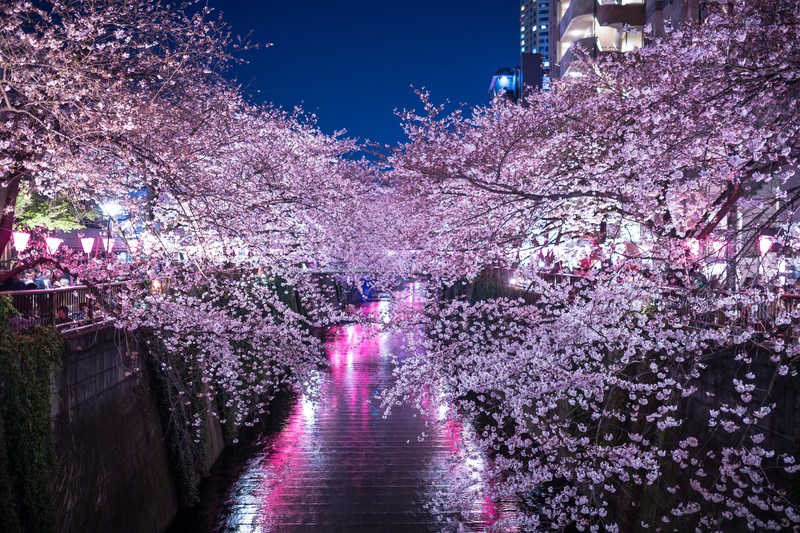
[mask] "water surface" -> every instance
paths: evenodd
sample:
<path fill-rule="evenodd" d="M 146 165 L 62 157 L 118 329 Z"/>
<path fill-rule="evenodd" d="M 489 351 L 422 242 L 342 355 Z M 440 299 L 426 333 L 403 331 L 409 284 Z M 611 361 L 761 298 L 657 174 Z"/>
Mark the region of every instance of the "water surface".
<path fill-rule="evenodd" d="M 203 501 L 195 510 L 180 517 L 172 528 L 175 532 L 204 530 L 229 532 L 356 531 L 420 532 L 429 531 L 484 531 L 497 511 L 484 497 L 479 474 L 482 464 L 479 455 L 465 455 L 465 431 L 455 423 L 439 424 L 431 417 L 404 406 L 393 409 L 392 415 L 384 419 L 379 396 L 392 382 L 392 354 L 403 354 L 405 337 L 397 333 L 376 333 L 369 326 L 353 324 L 329 329 L 325 345 L 331 367 L 322 372 L 319 395 L 295 398 L 276 427 L 245 446 L 241 446 L 226 454 L 203 485 Z M 389 302 L 372 302 L 360 307 L 361 314 L 386 312 Z M 445 405 L 435 411 L 445 414 Z"/>

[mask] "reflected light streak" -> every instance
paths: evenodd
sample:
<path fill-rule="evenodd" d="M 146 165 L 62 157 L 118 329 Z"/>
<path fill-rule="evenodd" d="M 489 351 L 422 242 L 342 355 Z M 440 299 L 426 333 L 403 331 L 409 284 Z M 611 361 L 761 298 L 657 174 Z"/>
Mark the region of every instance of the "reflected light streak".
<path fill-rule="evenodd" d="M 310 426 L 314 424 L 316 420 L 316 415 L 317 407 L 312 400 L 305 395 L 303 395 L 300 401 L 301 409 L 304 421 L 307 426 Z"/>
<path fill-rule="evenodd" d="M 375 520 L 429 520 L 439 515 L 427 504 L 433 501 L 444 514 L 435 520 L 447 520 L 456 513 L 469 530 L 482 530 L 494 520 L 492 502 L 486 500 L 484 487 L 480 479 L 486 465 L 467 431 L 458 423 L 447 419 L 451 407 L 439 400 L 422 417 L 406 406 L 396 408 L 389 419 L 382 418 L 379 395 L 393 380 L 390 355 L 405 349 L 405 336 L 386 332 L 372 336 L 359 324 L 331 329 L 326 346 L 330 363 L 330 373 L 321 375 L 322 384 L 319 396 L 299 396 L 284 427 L 278 434 L 265 438 L 258 453 L 249 462 L 232 489 L 227 514 L 217 530 L 234 531 L 285 531 L 300 523 L 321 527 L 327 523 L 331 530 L 347 531 L 353 517 L 373 513 Z M 425 494 L 404 490 L 405 485 L 430 481 Z M 370 508 L 373 504 L 399 510 L 395 516 L 379 513 Z M 385 302 L 372 302 L 365 311 L 372 313 L 389 305 Z M 401 483 L 396 492 L 392 486 L 393 479 Z M 417 439 L 424 433 L 428 434 L 424 440 Z"/>
<path fill-rule="evenodd" d="M 391 322 L 390 305 L 390 300 L 382 300 L 378 302 L 378 314 L 380 322 L 384 324 L 388 324 Z"/>

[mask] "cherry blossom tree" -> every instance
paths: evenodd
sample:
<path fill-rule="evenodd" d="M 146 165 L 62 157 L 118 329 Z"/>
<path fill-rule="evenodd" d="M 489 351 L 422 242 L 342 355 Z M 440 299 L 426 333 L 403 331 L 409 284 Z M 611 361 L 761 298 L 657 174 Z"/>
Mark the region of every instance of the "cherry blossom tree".
<path fill-rule="evenodd" d="M 348 218 L 354 200 L 371 187 L 367 165 L 343 156 L 357 148 L 351 140 L 322 134 L 310 117 L 248 102 L 235 84 L 222 76 L 238 51 L 250 45 L 233 39 L 226 25 L 197 2 L 178 6 L 159 2 L 110 0 L 83 2 L 53 0 L 44 2 L 11 1 L 0 6 L 0 66 L 3 74 L 0 98 L 0 183 L 4 208 L 0 246 L 8 244 L 20 182 L 24 179 L 32 191 L 51 197 L 70 197 L 99 204 L 113 199 L 126 219 L 115 225 L 114 238 L 125 243 L 131 261 L 117 261 L 112 253 L 90 260 L 66 249 L 49 251 L 36 231 L 18 266 L 2 277 L 48 262 L 78 278 L 118 326 L 141 337 L 173 392 L 173 422 L 200 431 L 202 420 L 185 402 L 207 397 L 216 415 L 238 426 L 264 410 L 277 389 L 288 384 L 309 386 L 321 353 L 312 329 L 337 318 L 339 310 L 330 299 L 331 289 L 301 268 L 303 264 L 340 265 L 341 255 L 335 256 L 336 223 Z"/>
<path fill-rule="evenodd" d="M 793 0 L 711 1 L 708 21 L 682 27 L 640 51 L 576 63 L 572 75 L 517 107 L 499 99 L 492 106 L 446 116 L 423 92 L 423 113 L 404 113 L 408 141 L 388 160 L 388 171 L 353 159 L 354 141 L 320 132 L 312 118 L 249 102 L 222 74 L 242 46 L 208 10 L 193 3 L 179 8 L 146 1 L 11 1 L 0 6 L 0 180 L 5 245 L 21 180 L 43 195 L 119 201 L 128 219 L 115 235 L 128 243 L 132 261 L 87 260 L 63 249 L 52 253 L 35 237 L 20 267 L 50 261 L 81 278 L 122 328 L 139 334 L 173 391 L 174 422 L 201 431 L 203 417 L 189 408 L 199 396 L 219 418 L 243 424 L 263 409 L 280 386 L 312 386 L 320 344 L 311 331 L 340 317 L 327 289 L 304 266 L 365 271 L 388 287 L 401 276 L 426 275 L 443 296 L 401 320 L 422 347 L 397 369 L 398 382 L 385 401 L 454 406 L 451 415 L 473 425 L 489 464 L 493 497 L 517 499 L 521 511 L 515 523 L 529 529 L 790 528 L 800 521 L 797 495 L 791 491 L 797 450 L 770 434 L 780 415 L 775 396 L 795 370 L 797 312 L 784 304 L 754 246 L 766 231 L 789 253 L 798 235 L 794 214 L 800 191 L 793 178 L 798 157 L 799 8 Z M 697 284 L 705 253 L 726 260 L 731 288 L 740 269 L 757 273 L 765 290 L 713 291 Z M 514 268 L 527 286 L 514 300 L 478 292 L 456 297 L 478 276 Z M 535 254 L 563 254 L 568 247 L 582 254 L 581 277 L 540 273 Z M 729 373 L 720 371 L 719 359 L 735 362 Z"/>
<path fill-rule="evenodd" d="M 790 219 L 797 191 L 791 179 L 797 156 L 797 100 L 793 75 L 797 53 L 791 30 L 796 14 L 790 2 L 755 3 L 747 12 L 736 2 L 716 4 L 707 24 L 682 26 L 667 40 L 629 54 L 605 56 L 594 63 L 585 63 L 548 93 L 537 93 L 520 107 L 501 100 L 491 107 L 475 110 L 468 119 L 459 112 L 439 119 L 441 111 L 424 93 L 425 113 L 405 113 L 409 141 L 392 161 L 407 198 L 420 200 L 417 210 L 432 219 L 430 235 L 444 240 L 438 248 L 452 253 L 448 239 L 464 243 L 464 264 L 475 263 L 468 252 L 474 246 L 479 261 L 515 249 L 532 235 L 579 235 L 599 232 L 600 225 L 618 227 L 629 221 L 642 224 L 657 237 L 706 238 L 735 205 L 749 227 Z M 758 207 L 766 205 L 764 194 L 779 201 L 779 212 L 758 213 Z M 761 191 L 753 207 L 742 196 L 751 198 Z M 509 249 L 500 251 L 498 242 Z"/>
<path fill-rule="evenodd" d="M 475 426 L 490 463 L 490 486 L 496 499 L 518 498 L 521 513 L 516 523 L 527 529 L 608 529 L 784 529 L 798 526 L 800 501 L 792 489 L 796 447 L 770 431 L 780 425 L 780 389 L 787 387 L 799 346 L 791 332 L 798 319 L 755 251 L 759 235 L 768 232 L 791 253 L 798 188 L 793 177 L 798 155 L 798 5 L 787 0 L 739 1 L 710 3 L 708 21 L 676 28 L 668 37 L 638 51 L 581 62 L 548 93 L 536 93 L 520 107 L 501 100 L 488 107 L 444 116 L 423 92 L 423 113 L 405 113 L 408 141 L 392 159 L 395 202 L 416 216 L 389 229 L 394 235 L 415 234 L 400 246 L 437 284 L 466 283 L 488 269 L 515 268 L 528 287 L 514 299 L 485 296 L 434 300 L 416 319 L 414 334 L 423 348 L 397 369 L 398 384 L 386 397 L 387 406 L 403 401 L 455 407 L 450 413 Z M 730 281 L 757 262 L 760 290 L 712 291 L 698 278 L 707 253 L 727 261 Z M 536 260 L 519 261 L 540 252 L 563 254 L 571 247 L 584 255 L 579 276 L 565 277 L 541 272 Z M 634 226 L 640 237 L 627 235 Z"/>
<path fill-rule="evenodd" d="M 56 0 L 45 2 L 4 1 L 0 14 L 0 67 L 2 71 L 0 115 L 3 132 L 0 166 L 4 218 L 0 246 L 7 244 L 13 222 L 13 210 L 20 180 L 30 180 L 34 191 L 49 193 L 66 190 L 85 195 L 122 195 L 128 192 L 122 182 L 110 179 L 108 168 L 117 168 L 120 175 L 132 167 L 155 169 L 159 144 L 164 140 L 163 130 L 151 127 L 147 116 L 167 110 L 178 100 L 195 108 L 196 117 L 206 109 L 202 100 L 192 98 L 191 92 L 198 87 L 208 88 L 221 83 L 220 73 L 232 60 L 232 54 L 243 45 L 231 39 L 224 23 L 210 19 L 210 10 L 203 8 L 190 11 L 163 6 L 155 2 L 73 2 Z"/>

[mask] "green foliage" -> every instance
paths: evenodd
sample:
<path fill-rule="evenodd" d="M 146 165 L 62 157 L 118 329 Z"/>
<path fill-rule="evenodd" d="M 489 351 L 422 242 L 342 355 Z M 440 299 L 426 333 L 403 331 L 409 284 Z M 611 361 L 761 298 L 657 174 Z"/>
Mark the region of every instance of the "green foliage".
<path fill-rule="evenodd" d="M 60 336 L 54 328 L 35 328 L 12 334 L 5 325 L 12 314 L 6 299 L 0 299 L 0 391 L 0 415 L 2 426 L 0 433 L 0 517 L 0 531 L 47 532 L 56 530 L 56 518 L 53 499 L 53 481 L 57 466 L 50 423 L 51 373 L 63 354 Z"/>
<path fill-rule="evenodd" d="M 4 296 L 0 298 L 0 329 L 7 328 L 7 323 L 8 325 L 10 319 L 14 317 L 19 316 L 19 312 L 17 310 L 13 305 L 10 296 Z"/>
<path fill-rule="evenodd" d="M 79 202 L 75 202 L 63 195 L 52 199 L 31 191 L 28 185 L 22 184 L 15 208 L 16 225 L 28 228 L 44 227 L 50 230 L 70 231 L 85 228 L 84 221 L 99 220 L 99 213 L 93 209 L 87 209 Z"/>
<path fill-rule="evenodd" d="M 143 344 L 147 348 L 145 360 L 152 390 L 155 396 L 160 419 L 164 430 L 170 460 L 180 493 L 187 503 L 196 503 L 198 499 L 197 482 L 204 475 L 206 458 L 204 440 L 207 435 L 206 419 L 207 403 L 199 385 L 202 381 L 196 369 L 192 369 L 184 358 L 166 349 L 160 340 L 150 335 Z M 198 430 L 194 427 L 193 422 L 198 416 L 203 422 Z"/>
<path fill-rule="evenodd" d="M 521 297 L 521 292 L 509 286 L 507 282 L 508 271 L 495 268 L 487 268 L 476 278 L 472 282 L 463 277 L 451 285 L 441 287 L 441 298 L 446 301 L 452 300 L 465 299 L 471 303 L 495 299 L 503 297 L 510 298 Z"/>
<path fill-rule="evenodd" d="M 6 450 L 5 428 L 3 426 L 2 419 L 0 416 L 0 528 L 7 533 L 18 533 L 22 532 L 22 525 L 20 519 L 18 506 L 13 484 L 13 481 L 9 472 L 9 462 Z"/>

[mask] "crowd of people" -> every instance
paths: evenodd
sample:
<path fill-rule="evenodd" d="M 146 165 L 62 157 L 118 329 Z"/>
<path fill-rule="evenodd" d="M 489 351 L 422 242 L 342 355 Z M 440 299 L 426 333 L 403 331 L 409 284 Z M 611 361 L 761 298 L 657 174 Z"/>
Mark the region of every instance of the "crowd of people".
<path fill-rule="evenodd" d="M 77 280 L 59 269 L 32 268 L 8 278 L 0 283 L 0 294 L 5 293 L 20 314 L 12 318 L 9 327 L 14 331 L 40 325 L 55 325 L 59 327 L 67 327 L 93 321 L 98 313 L 96 304 L 86 291 L 78 287 Z M 48 291 L 52 289 L 67 288 L 75 286 L 76 291 Z M 44 291 L 26 293 L 20 291 Z"/>
<path fill-rule="evenodd" d="M 88 299 L 79 303 L 78 310 L 79 311 L 71 312 L 69 307 L 66 305 L 59 306 L 56 311 L 55 322 L 56 326 L 73 322 L 90 321 L 94 319 L 94 305 L 92 299 Z"/>
<path fill-rule="evenodd" d="M 49 289 L 74 286 L 76 280 L 61 270 L 55 269 L 40 268 L 36 267 L 25 271 L 0 282 L 0 292 L 8 292 L 12 291 Z"/>

